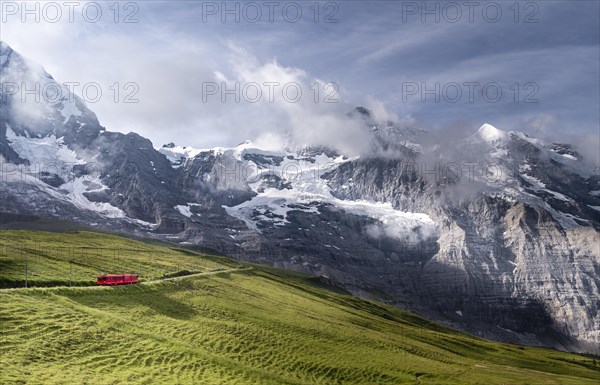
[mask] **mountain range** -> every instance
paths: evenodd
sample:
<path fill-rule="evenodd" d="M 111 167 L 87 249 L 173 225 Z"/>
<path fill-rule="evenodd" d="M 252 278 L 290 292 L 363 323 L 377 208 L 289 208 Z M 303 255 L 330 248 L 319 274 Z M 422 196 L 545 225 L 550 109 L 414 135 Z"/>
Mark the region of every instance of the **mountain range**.
<path fill-rule="evenodd" d="M 125 134 L 106 130 L 84 101 L 40 67 L 1 42 L 0 158 L 1 166 L 1 213 L 57 218 L 135 235 L 206 247 L 237 258 L 314 274 L 361 297 L 375 299 L 419 313 L 431 319 L 486 338 L 584 352 L 600 353 L 600 174 L 597 166 L 571 145 L 537 139 L 518 131 L 504 131 L 486 123 L 467 135 L 448 137 L 404 124 L 375 121 L 370 111 L 360 106 L 348 112 L 347 119 L 361 122 L 371 138 L 370 152 L 357 154 L 342 153 L 333 143 L 290 143 L 279 150 L 264 150 L 249 140 L 231 148 L 197 149 L 172 143 L 159 147 L 136 133 Z M 54 93 L 39 100 L 23 98 L 10 84 L 33 90 L 35 84 Z"/>

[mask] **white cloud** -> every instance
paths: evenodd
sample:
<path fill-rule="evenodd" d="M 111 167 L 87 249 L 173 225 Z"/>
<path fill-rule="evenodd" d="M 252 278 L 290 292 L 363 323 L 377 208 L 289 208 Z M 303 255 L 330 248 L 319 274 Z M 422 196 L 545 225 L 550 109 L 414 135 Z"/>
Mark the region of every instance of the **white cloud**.
<path fill-rule="evenodd" d="M 365 105 L 371 112 L 372 117 L 374 121 L 380 123 L 384 123 L 389 121 L 396 122 L 400 121 L 399 117 L 394 113 L 390 112 L 385 106 L 383 102 L 371 96 L 367 96 L 365 101 Z"/>
<path fill-rule="evenodd" d="M 584 132 L 597 130 L 598 47 L 596 38 L 586 32 L 597 25 L 597 19 L 586 19 L 582 15 L 593 15 L 580 6 L 570 18 L 563 17 L 566 6 L 544 6 L 544 20 L 534 25 L 507 23 L 490 24 L 398 23 L 401 8 L 392 3 L 376 7 L 358 2 L 340 4 L 340 23 L 267 23 L 247 24 L 199 23 L 199 5 L 180 2 L 140 2 L 139 24 L 112 23 L 111 3 L 102 3 L 106 15 L 101 23 L 71 22 L 64 18 L 58 23 L 21 23 L 17 17 L 2 24 L 1 38 L 22 54 L 42 64 L 60 82 L 99 82 L 104 92 L 102 100 L 89 106 L 109 130 L 126 132 L 135 131 L 151 139 L 157 145 L 171 141 L 198 147 L 236 144 L 245 139 L 270 138 L 290 132 L 298 143 L 319 141 L 359 151 L 364 142 L 360 128 L 344 116 L 357 105 L 368 106 L 377 121 L 398 120 L 398 115 L 412 115 L 425 127 L 445 127 L 456 121 L 477 126 L 488 120 L 502 122 L 506 128 L 520 129 L 519 124 L 548 127 L 551 133 L 566 127 Z M 506 91 L 506 103 L 422 103 L 418 95 L 405 102 L 402 97 L 402 82 L 448 83 L 465 81 L 498 82 L 507 89 L 515 82 L 538 82 L 540 104 L 512 103 L 510 90 Z M 213 99 L 202 101 L 202 83 L 211 81 L 228 84 L 273 81 L 301 84 L 304 98 L 299 104 L 278 100 L 272 103 L 223 102 Z M 341 89 L 330 95 L 339 97 L 340 103 L 323 103 L 323 97 L 333 90 L 323 88 L 324 81 L 336 81 Z M 132 88 L 122 89 L 127 82 L 139 84 L 138 103 L 126 104 L 121 101 Z M 120 102 L 114 103 L 111 85 L 121 85 Z M 527 121 L 531 116 L 554 115 L 554 121 Z M 311 102 L 316 88 L 320 90 L 320 103 Z"/>

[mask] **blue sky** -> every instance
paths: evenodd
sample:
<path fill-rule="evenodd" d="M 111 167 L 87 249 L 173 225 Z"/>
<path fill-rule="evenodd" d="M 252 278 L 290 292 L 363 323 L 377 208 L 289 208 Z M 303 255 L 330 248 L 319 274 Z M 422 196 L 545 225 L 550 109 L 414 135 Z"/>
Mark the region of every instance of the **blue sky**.
<path fill-rule="evenodd" d="M 600 10 L 598 1 L 525 1 L 518 3 L 518 15 L 513 1 L 479 2 L 470 14 L 465 2 L 340 1 L 316 3 L 320 11 L 315 23 L 314 2 L 276 2 L 271 23 L 265 2 L 254 2 L 263 14 L 256 24 L 247 19 L 255 15 L 243 2 L 226 2 L 230 10 L 239 7 L 239 23 L 231 14 L 222 22 L 222 2 L 178 1 L 164 2 L 136 2 L 134 8 L 121 1 L 118 23 L 114 23 L 113 2 L 99 2 L 104 13 L 96 24 L 83 19 L 77 7 L 74 22 L 67 20 L 65 11 L 58 23 L 20 19 L 21 14 L 7 15 L 4 1 L 0 38 L 27 57 L 41 63 L 58 81 L 98 82 L 107 94 L 111 84 L 133 82 L 139 86 L 136 104 L 115 103 L 111 96 L 89 105 L 109 130 L 140 132 L 159 145 L 169 140 L 198 147 L 235 144 L 247 138 L 272 139 L 270 132 L 302 132 L 298 139 L 308 141 L 315 136 L 324 136 L 330 140 L 342 140 L 348 131 L 342 116 L 355 105 L 369 105 L 381 120 L 391 119 L 431 130 L 460 125 L 475 130 L 486 121 L 504 130 L 522 130 L 538 136 L 562 139 L 578 135 L 598 137 L 600 117 Z M 311 84 L 333 82 L 339 87 L 335 104 L 301 102 L 290 106 L 284 101 L 251 103 L 201 99 L 203 82 L 232 83 L 298 82 L 307 98 L 312 95 Z M 123 16 L 135 10 L 136 23 L 122 23 Z M 298 5 L 304 17 L 292 23 Z M 473 101 L 469 100 L 467 83 L 472 85 Z M 434 91 L 421 100 L 424 88 Z M 424 14 L 423 4 L 435 13 Z"/>

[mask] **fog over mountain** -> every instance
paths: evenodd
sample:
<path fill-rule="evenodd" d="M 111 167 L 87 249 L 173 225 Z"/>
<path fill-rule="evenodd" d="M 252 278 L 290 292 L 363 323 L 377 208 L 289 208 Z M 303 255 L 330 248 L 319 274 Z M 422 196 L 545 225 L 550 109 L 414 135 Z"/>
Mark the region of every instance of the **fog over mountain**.
<path fill-rule="evenodd" d="M 282 16 L 283 3 L 279 4 L 272 22 L 265 19 L 269 12 L 262 8 L 263 20 L 252 23 L 243 15 L 228 15 L 224 23 L 221 13 L 206 15 L 213 2 L 155 2 L 121 4 L 120 22 L 115 23 L 111 4 L 100 3 L 103 18 L 93 24 L 81 16 L 85 1 L 77 4 L 72 22 L 66 8 L 55 23 L 33 15 L 5 12 L 0 38 L 42 65 L 62 82 L 80 82 L 75 94 L 82 96 L 82 85 L 95 81 L 102 86 L 103 98 L 89 105 L 108 128 L 122 133 L 137 132 L 159 145 L 171 141 L 194 147 L 234 146 L 244 140 L 260 136 L 263 127 L 278 131 L 300 126 L 303 119 L 312 119 L 317 126 L 325 120 L 339 123 L 340 116 L 359 105 L 368 107 L 380 122 L 398 119 L 414 121 L 417 127 L 435 131 L 463 125 L 473 132 L 486 121 L 504 129 L 522 131 L 539 138 L 573 143 L 574 136 L 582 136 L 582 144 L 597 136 L 600 98 L 596 85 L 600 82 L 598 20 L 599 2 L 524 2 L 517 8 L 508 3 L 478 4 L 472 13 L 466 4 L 458 3 L 462 18 L 449 23 L 454 7 L 438 1 L 430 7 L 440 11 L 427 14 L 419 2 L 415 2 L 359 1 L 320 3 L 317 23 L 309 3 L 298 2 L 304 17 L 294 24 Z M 266 79 L 270 82 L 295 81 L 302 85 L 305 104 L 296 109 L 280 104 L 236 102 L 230 97 L 223 104 L 219 94 L 202 102 L 202 82 L 234 81 L 259 83 Z M 315 82 L 336 83 L 339 103 L 323 103 L 324 91 L 320 103 L 308 105 Z M 494 83 L 502 89 L 501 100 L 485 100 L 483 86 Z M 123 86 L 129 83 L 137 83 L 136 104 L 122 101 L 135 90 Z M 349 130 L 329 138 L 343 142 L 357 133 Z M 115 104 L 111 87 L 118 82 L 121 89 L 119 102 Z M 483 10 L 494 16 L 496 7 L 502 8 L 500 20 L 490 20 Z M 454 89 L 449 84 L 460 84 L 461 98 L 453 102 Z M 478 83 L 471 102 L 466 82 Z M 425 92 L 438 88 L 437 98 Z M 121 22 L 130 14 L 133 22 Z M 488 96 L 493 99 L 493 86 Z"/>
<path fill-rule="evenodd" d="M 237 258 L 314 274 L 359 296 L 384 301 L 472 333 L 492 339 L 597 353 L 600 340 L 600 242 L 600 178 L 596 156 L 583 142 L 571 144 L 533 137 L 518 130 L 483 121 L 476 127 L 458 124 L 445 130 L 427 129 L 411 118 L 398 118 L 374 98 L 366 107 L 338 103 L 328 106 L 311 103 L 271 102 L 264 125 L 241 129 L 252 137 L 236 146 L 195 148 L 174 139 L 157 144 L 135 132 L 120 133 L 103 126 L 91 106 L 36 64 L 1 42 L 0 63 L 3 93 L 0 105 L 0 152 L 2 163 L 2 213 L 58 218 L 143 236 L 206 247 Z M 256 79 L 261 75 L 311 84 L 313 79 L 300 70 L 281 66 L 275 62 L 261 64 L 244 52 L 234 75 L 214 74 L 223 81 Z M 5 85 L 24 84 L 31 89 L 36 82 L 55 92 L 54 97 L 33 101 Z M 156 121 L 158 131 L 164 122 Z"/>

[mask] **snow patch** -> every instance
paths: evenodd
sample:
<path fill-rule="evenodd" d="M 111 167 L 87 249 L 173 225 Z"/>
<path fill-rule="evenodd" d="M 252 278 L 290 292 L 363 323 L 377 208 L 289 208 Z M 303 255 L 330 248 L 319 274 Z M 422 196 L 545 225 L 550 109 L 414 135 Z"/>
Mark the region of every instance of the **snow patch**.
<path fill-rule="evenodd" d="M 189 218 L 193 215 L 194 215 L 191 211 L 191 207 L 194 206 L 201 206 L 200 204 L 194 203 L 189 203 L 186 205 L 178 205 L 174 206 L 174 210 L 175 209 L 182 215 L 188 218 Z"/>
<path fill-rule="evenodd" d="M 478 130 L 473 136 L 478 138 L 486 142 L 491 142 L 502 141 L 508 137 L 508 133 L 505 132 L 489 124 L 485 123 Z"/>
<path fill-rule="evenodd" d="M 529 175 L 525 174 L 520 174 L 522 178 L 532 185 L 532 187 L 526 187 L 529 189 L 535 191 L 541 191 L 546 192 L 552 195 L 557 199 L 567 202 L 573 202 L 573 200 L 567 196 L 558 192 L 551 190 L 547 189 L 545 184 L 538 179 Z"/>
<path fill-rule="evenodd" d="M 259 231 L 258 224 L 260 222 L 281 226 L 289 223 L 288 214 L 292 211 L 301 211 L 315 214 L 319 213 L 318 205 L 330 204 L 351 214 L 372 218 L 376 222 L 367 229 L 372 237 L 386 236 L 404 240 L 431 236 L 438 233 L 437 225 L 427 214 L 404 212 L 394 209 L 390 203 L 342 200 L 333 196 L 328 185 L 320 176 L 345 162 L 352 160 L 340 156 L 334 158 L 322 153 L 313 157 L 311 161 L 304 157 L 297 158 L 294 152 L 272 153 L 261 151 L 262 155 L 282 156 L 289 161 L 277 166 L 272 166 L 264 170 L 252 162 L 248 162 L 248 169 L 252 169 L 252 179 L 249 183 L 250 188 L 258 194 L 251 199 L 233 207 L 223 206 L 228 214 L 244 221 L 249 228 Z M 290 185 L 291 189 L 285 188 L 280 190 L 272 187 L 261 189 L 263 177 L 274 174 L 281 177 L 282 181 Z M 232 156 L 241 157 L 252 146 L 251 142 L 246 142 L 232 151 L 224 150 Z"/>
<path fill-rule="evenodd" d="M 53 134 L 43 138 L 31 138 L 17 135 L 9 125 L 7 125 L 6 135 L 7 139 L 11 142 L 10 146 L 21 158 L 29 160 L 31 165 L 37 165 L 42 171 L 46 168 L 54 170 L 58 168 L 64 171 L 75 165 L 86 164 L 84 160 L 78 158 L 76 153 L 65 145 L 62 137 L 58 138 Z"/>
<path fill-rule="evenodd" d="M 108 218 L 126 218 L 126 214 L 120 209 L 105 202 L 92 202 L 88 200 L 84 193 L 89 192 L 96 192 L 104 190 L 108 188 L 107 186 L 103 185 L 102 181 L 97 177 L 93 178 L 88 176 L 76 178 L 62 185 L 59 188 L 61 192 L 67 192 L 65 194 L 70 202 L 81 208 L 96 212 Z"/>
<path fill-rule="evenodd" d="M 62 109 L 61 107 L 60 112 L 64 119 L 63 124 L 67 123 L 68 120 L 72 117 L 79 117 L 83 114 L 82 113 L 76 105 L 74 100 L 69 100 L 65 99 L 61 101 L 56 105 L 62 104 Z"/>
<path fill-rule="evenodd" d="M 32 184 L 58 199 L 69 202 L 82 209 L 93 211 L 107 218 L 126 218 L 133 221 L 138 221 L 127 217 L 122 210 L 106 202 L 91 202 L 83 193 L 98 192 L 108 189 L 97 176 L 88 175 L 75 178 L 72 171 L 73 165 L 87 164 L 84 160 L 79 158 L 76 153 L 65 145 L 63 138 L 56 138 L 54 134 L 41 138 L 33 138 L 17 135 L 8 124 L 6 134 L 11 146 L 21 158 L 26 159 L 31 163 L 28 169 L 31 173 L 28 178 L 16 176 L 20 181 Z M 48 172 L 56 174 L 66 182 L 56 188 L 49 185 L 38 179 L 42 172 Z"/>
<path fill-rule="evenodd" d="M 165 155 L 170 162 L 174 168 L 178 168 L 188 159 L 193 158 L 205 150 L 198 149 L 190 147 L 182 146 L 176 146 L 172 147 L 166 147 L 158 148 L 157 151 Z"/>

